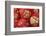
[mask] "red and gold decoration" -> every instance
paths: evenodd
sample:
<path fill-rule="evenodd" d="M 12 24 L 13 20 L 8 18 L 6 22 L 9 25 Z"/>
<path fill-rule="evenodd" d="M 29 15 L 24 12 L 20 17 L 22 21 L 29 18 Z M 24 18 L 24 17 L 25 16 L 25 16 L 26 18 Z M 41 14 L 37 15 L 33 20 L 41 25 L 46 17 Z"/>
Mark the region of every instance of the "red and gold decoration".
<path fill-rule="evenodd" d="M 39 9 L 34 9 L 22 8 L 14 8 L 14 27 L 19 27 L 17 28 L 22 27 L 39 27 Z"/>

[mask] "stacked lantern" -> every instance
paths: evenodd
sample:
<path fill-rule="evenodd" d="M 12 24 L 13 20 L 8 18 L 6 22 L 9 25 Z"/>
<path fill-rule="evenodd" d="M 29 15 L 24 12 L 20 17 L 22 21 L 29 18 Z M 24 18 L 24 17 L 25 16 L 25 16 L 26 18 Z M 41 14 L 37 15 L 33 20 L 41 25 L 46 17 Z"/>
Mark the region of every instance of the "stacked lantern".
<path fill-rule="evenodd" d="M 38 27 L 39 25 L 39 9 L 33 9 L 21 8 L 15 8 L 14 11 L 14 27 Z"/>

